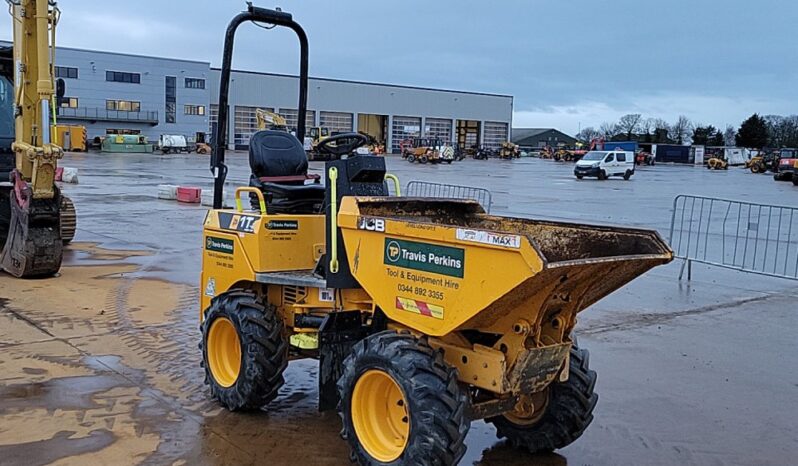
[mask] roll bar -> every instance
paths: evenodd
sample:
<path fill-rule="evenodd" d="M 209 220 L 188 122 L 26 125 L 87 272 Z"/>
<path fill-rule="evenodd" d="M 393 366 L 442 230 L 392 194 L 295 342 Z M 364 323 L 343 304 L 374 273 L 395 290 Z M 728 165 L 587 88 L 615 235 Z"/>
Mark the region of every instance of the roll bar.
<path fill-rule="evenodd" d="M 233 50 L 235 35 L 238 28 L 242 23 L 249 21 L 287 27 L 295 32 L 300 42 L 300 64 L 297 136 L 300 142 L 304 141 L 307 109 L 308 75 L 308 42 L 306 34 L 302 27 L 293 20 L 290 13 L 257 7 L 248 2 L 247 11 L 242 12 L 233 18 L 226 29 L 220 81 L 219 97 L 218 122 L 213 137 L 214 146 L 210 160 L 210 168 L 214 178 L 214 186 L 213 209 L 222 209 L 223 199 L 223 188 L 227 173 L 227 167 L 224 162 L 226 150 L 224 136 L 227 132 L 228 120 L 228 104 Z"/>

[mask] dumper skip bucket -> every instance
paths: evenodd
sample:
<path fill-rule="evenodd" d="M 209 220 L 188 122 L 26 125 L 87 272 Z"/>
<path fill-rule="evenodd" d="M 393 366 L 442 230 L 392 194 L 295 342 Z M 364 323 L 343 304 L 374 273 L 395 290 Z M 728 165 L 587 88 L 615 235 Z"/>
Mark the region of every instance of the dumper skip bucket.
<path fill-rule="evenodd" d="M 504 217 L 487 215 L 475 201 L 449 199 L 348 197 L 343 200 L 338 218 L 353 275 L 390 319 L 429 335 L 442 336 L 456 330 L 475 329 L 484 332 L 505 333 L 521 320 L 534 326 L 544 317 L 562 319 L 563 328 L 572 328 L 577 313 L 651 268 L 672 261 L 672 252 L 656 231 Z"/>

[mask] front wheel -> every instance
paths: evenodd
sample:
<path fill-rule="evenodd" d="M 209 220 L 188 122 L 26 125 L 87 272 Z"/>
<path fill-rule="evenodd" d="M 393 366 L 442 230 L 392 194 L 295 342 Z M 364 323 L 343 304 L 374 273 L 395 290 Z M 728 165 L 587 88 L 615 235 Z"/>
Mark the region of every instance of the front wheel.
<path fill-rule="evenodd" d="M 608 178 L 608 176 L 605 170 L 602 169 L 599 173 L 598 175 L 598 179 L 601 180 L 607 180 Z"/>
<path fill-rule="evenodd" d="M 569 379 L 565 382 L 555 382 L 542 392 L 523 397 L 514 411 L 487 420 L 495 425 L 498 438 L 507 438 L 514 447 L 526 449 L 532 453 L 553 451 L 569 445 L 581 436 L 593 419 L 593 412 L 599 397 L 594 391 L 596 379 L 596 372 L 589 369 L 589 355 L 587 350 L 579 349 L 575 343 L 570 354 Z"/>
<path fill-rule="evenodd" d="M 350 444 L 353 459 L 362 465 L 393 464 L 421 464 L 454 465 L 462 458 L 466 449 L 464 441 L 469 429 L 469 422 L 466 416 L 468 400 L 466 392 L 458 383 L 457 372 L 443 360 L 442 354 L 429 346 L 426 341 L 410 334 L 385 331 L 371 336 L 357 343 L 343 365 L 344 371 L 338 383 L 340 401 L 338 409 L 343 423 L 342 437 Z"/>
<path fill-rule="evenodd" d="M 578 180 L 582 180 L 583 179 L 583 175 L 579 174 L 577 174 L 576 177 Z"/>
<path fill-rule="evenodd" d="M 422 155 L 421 157 L 420 155 L 419 162 L 422 164 L 426 164 L 429 160 L 428 156 L 426 155 Z"/>
<path fill-rule="evenodd" d="M 283 374 L 288 362 L 288 344 L 282 323 L 273 306 L 262 304 L 253 293 L 242 290 L 233 290 L 214 298 L 205 313 L 205 318 L 202 324 L 202 342 L 200 346 L 203 354 L 202 364 L 206 374 L 206 381 L 210 386 L 212 397 L 216 399 L 226 408 L 232 411 L 244 409 L 252 410 L 259 409 L 273 400 L 284 382 Z"/>
<path fill-rule="evenodd" d="M 798 177 L 794 176 L 793 175 L 792 180 L 793 185 L 798 186 Z"/>

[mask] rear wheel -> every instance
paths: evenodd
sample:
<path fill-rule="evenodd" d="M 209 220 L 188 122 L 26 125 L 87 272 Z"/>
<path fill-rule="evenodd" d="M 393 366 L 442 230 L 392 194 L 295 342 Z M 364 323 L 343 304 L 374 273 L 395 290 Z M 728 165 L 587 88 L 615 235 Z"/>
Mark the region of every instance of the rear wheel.
<path fill-rule="evenodd" d="M 211 395 L 229 410 L 258 409 L 266 405 L 276 397 L 279 389 L 284 383 L 283 372 L 287 365 L 288 355 L 288 343 L 283 331 L 283 326 L 273 306 L 263 306 L 252 292 L 240 290 L 233 290 L 214 298 L 205 313 L 205 319 L 201 326 L 203 338 L 200 345 L 203 355 L 203 365 L 206 375 L 205 381 L 210 385 Z"/>
<path fill-rule="evenodd" d="M 794 176 L 793 175 L 792 182 L 795 186 L 798 186 L 798 177 Z"/>
<path fill-rule="evenodd" d="M 421 464 L 454 465 L 461 459 L 466 449 L 464 441 L 470 425 L 466 417 L 467 395 L 458 383 L 456 370 L 444 362 L 441 353 L 433 349 L 422 339 L 418 339 L 410 334 L 387 331 L 370 336 L 358 343 L 343 365 L 344 371 L 338 382 L 340 400 L 339 409 L 343 424 L 342 436 L 350 444 L 353 459 L 364 465 L 390 464 Z"/>
<path fill-rule="evenodd" d="M 627 181 L 631 178 L 632 174 L 632 172 L 628 170 L 624 173 L 623 177 L 625 181 L 626 179 Z"/>
<path fill-rule="evenodd" d="M 594 392 L 596 372 L 589 369 L 589 352 L 574 345 L 570 354 L 569 379 L 565 382 L 555 382 L 542 392 L 523 398 L 514 411 L 487 420 L 495 425 L 498 438 L 506 438 L 514 447 L 526 449 L 532 453 L 551 451 L 565 447 L 578 439 L 593 420 L 593 412 L 599 396 Z"/>
<path fill-rule="evenodd" d="M 429 160 L 428 156 L 427 155 L 423 155 L 419 157 L 419 162 L 422 164 L 426 164 Z"/>

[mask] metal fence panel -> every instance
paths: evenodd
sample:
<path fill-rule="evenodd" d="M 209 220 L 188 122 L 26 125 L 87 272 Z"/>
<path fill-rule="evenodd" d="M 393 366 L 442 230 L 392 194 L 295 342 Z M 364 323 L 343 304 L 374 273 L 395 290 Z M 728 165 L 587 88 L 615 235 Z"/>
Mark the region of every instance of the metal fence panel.
<path fill-rule="evenodd" d="M 761 204 L 700 196 L 680 195 L 674 199 L 670 231 L 670 241 L 675 257 L 684 259 L 688 269 L 688 280 L 690 273 L 689 266 L 693 261 L 737 270 L 788 279 L 798 279 L 798 207 Z"/>
<path fill-rule="evenodd" d="M 486 212 L 490 212 L 492 201 L 491 193 L 488 189 L 456 185 L 444 184 L 420 181 L 410 181 L 407 186 L 407 191 L 406 195 L 412 197 L 431 197 L 461 199 L 470 199 L 475 200 L 481 204 Z"/>

